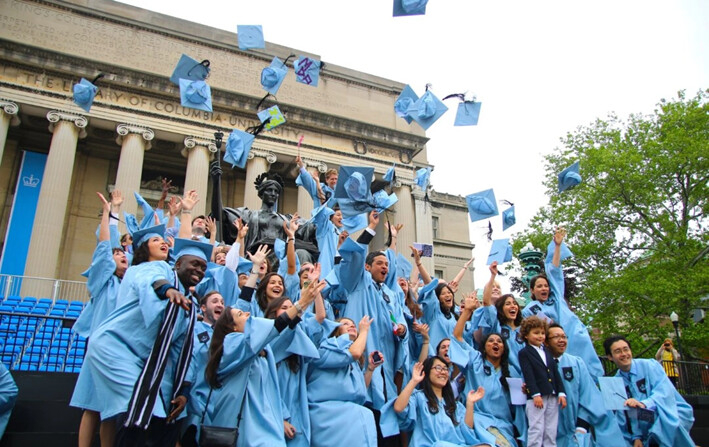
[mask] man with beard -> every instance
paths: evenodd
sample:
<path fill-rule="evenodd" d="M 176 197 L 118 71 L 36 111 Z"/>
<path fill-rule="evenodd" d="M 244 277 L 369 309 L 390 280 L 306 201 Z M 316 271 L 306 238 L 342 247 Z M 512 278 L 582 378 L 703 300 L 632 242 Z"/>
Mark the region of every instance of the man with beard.
<path fill-rule="evenodd" d="M 201 242 L 178 238 L 175 242 L 175 268 L 162 261 L 146 262 L 128 269 L 119 290 L 119 305 L 96 330 L 89 345 L 84 366 L 90 368 L 95 380 L 97 393 L 103 403 L 101 413 L 102 420 L 116 417 L 116 446 L 174 446 L 179 434 L 175 421 L 186 405 L 189 385 L 185 380 L 192 353 L 195 313 L 189 290 L 202 280 L 213 246 Z"/>
<path fill-rule="evenodd" d="M 605 447 L 622 447 L 626 445 L 612 414 L 604 409 L 603 398 L 583 360 L 579 357 L 566 353 L 567 345 L 567 337 L 562 327 L 556 323 L 551 323 L 546 334 L 546 345 L 550 350 L 557 363 L 567 397 L 567 408 L 559 413 L 559 418 L 557 434 L 557 446 L 562 447 L 569 447 L 579 445 L 585 445 L 581 439 L 592 436 L 588 432 L 590 427 L 594 428 L 596 444 Z"/>

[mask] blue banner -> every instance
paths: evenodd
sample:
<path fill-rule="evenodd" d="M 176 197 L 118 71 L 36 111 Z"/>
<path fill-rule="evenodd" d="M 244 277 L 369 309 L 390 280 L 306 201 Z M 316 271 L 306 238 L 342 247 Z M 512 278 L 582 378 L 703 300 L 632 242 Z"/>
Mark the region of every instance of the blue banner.
<path fill-rule="evenodd" d="M 19 174 L 8 227 L 3 248 L 0 269 L 1 274 L 15 275 L 22 276 L 24 273 L 27 256 L 44 172 L 47 154 L 23 151 L 23 158 Z"/>

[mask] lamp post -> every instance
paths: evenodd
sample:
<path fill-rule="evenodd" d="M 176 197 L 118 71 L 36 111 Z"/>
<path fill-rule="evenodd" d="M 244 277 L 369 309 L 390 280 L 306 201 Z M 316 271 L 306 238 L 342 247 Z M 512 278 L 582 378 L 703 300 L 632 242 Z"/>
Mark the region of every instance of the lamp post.
<path fill-rule="evenodd" d="M 679 316 L 673 311 L 669 316 L 671 322 L 674 328 L 677 341 L 677 345 L 678 351 L 680 355 L 680 362 L 682 358 L 682 353 L 680 337 L 678 327 L 679 329 Z M 682 368 L 682 363 L 680 363 L 678 365 L 679 374 L 678 383 L 682 383 L 683 379 Z"/>

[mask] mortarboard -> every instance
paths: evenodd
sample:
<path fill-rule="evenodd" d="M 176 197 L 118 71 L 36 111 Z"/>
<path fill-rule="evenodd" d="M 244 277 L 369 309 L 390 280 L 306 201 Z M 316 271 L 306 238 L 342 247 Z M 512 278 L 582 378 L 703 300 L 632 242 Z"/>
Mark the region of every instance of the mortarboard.
<path fill-rule="evenodd" d="M 502 215 L 503 231 L 505 231 L 516 223 L 515 209 L 513 205 L 511 207 L 503 211 Z"/>
<path fill-rule="evenodd" d="M 562 241 L 560 248 L 560 261 L 564 261 L 564 260 L 573 256 L 573 254 L 566 243 Z M 551 263 L 553 258 L 553 254 L 555 249 L 555 243 L 552 239 L 547 248 L 547 255 L 545 259 L 545 263 Z"/>
<path fill-rule="evenodd" d="M 242 257 L 239 257 L 239 261 L 237 266 L 236 271 L 237 276 L 242 274 L 249 275 L 253 265 L 252 261 Z"/>
<path fill-rule="evenodd" d="M 232 168 L 237 166 L 243 169 L 247 161 L 247 158 L 255 138 L 253 134 L 236 129 L 233 129 L 227 140 L 225 151 L 224 160 L 226 162 L 232 164 Z"/>
<path fill-rule="evenodd" d="M 425 130 L 426 130 L 442 116 L 448 109 L 429 89 L 424 94 L 424 95 L 412 104 L 407 110 L 407 114 Z"/>
<path fill-rule="evenodd" d="M 486 266 L 492 264 L 492 262 L 497 261 L 499 265 L 512 260 L 512 248 L 509 243 L 509 239 L 498 239 L 493 241 L 489 256 L 488 257 Z"/>
<path fill-rule="evenodd" d="M 499 214 L 494 194 L 493 189 L 489 189 L 465 196 L 471 220 L 473 222 L 495 216 Z"/>
<path fill-rule="evenodd" d="M 390 183 L 394 182 L 395 176 L 395 168 L 396 164 L 395 163 L 391 166 L 393 167 L 388 168 L 386 172 L 383 177 L 383 180 Z"/>
<path fill-rule="evenodd" d="M 180 79 L 197 80 L 205 80 L 209 75 L 210 70 L 209 67 L 210 63 L 209 60 L 204 60 L 200 62 L 184 54 L 182 54 L 170 78 L 171 82 L 179 86 L 180 84 Z"/>
<path fill-rule="evenodd" d="M 467 101 L 459 102 L 454 124 L 454 126 L 472 126 L 477 125 L 481 107 L 481 102 Z"/>
<path fill-rule="evenodd" d="M 410 277 L 413 267 L 409 260 L 401 253 L 397 253 L 396 274 L 397 278 L 402 277 L 408 279 Z"/>
<path fill-rule="evenodd" d="M 394 0 L 393 16 L 396 17 L 400 16 L 421 15 L 425 14 L 428 0 Z"/>
<path fill-rule="evenodd" d="M 211 90 L 208 84 L 202 80 L 179 79 L 181 103 L 183 107 L 212 112 L 212 105 Z"/>
<path fill-rule="evenodd" d="M 394 109 L 397 115 L 405 120 L 410 124 L 414 119 L 408 115 L 408 110 L 419 98 L 413 90 L 408 84 L 403 90 L 397 99 L 394 105 Z"/>
<path fill-rule="evenodd" d="M 144 215 L 143 219 L 140 224 L 140 228 L 146 228 L 154 225 L 154 219 L 155 211 L 150 205 L 139 193 L 134 191 L 134 195 L 137 203 L 141 206 Z"/>
<path fill-rule="evenodd" d="M 95 97 L 99 89 L 91 82 L 82 77 L 80 82 L 73 86 L 73 101 L 87 112 L 89 112 Z M 94 82 L 102 76 L 101 74 L 94 81 Z"/>
<path fill-rule="evenodd" d="M 184 238 L 176 238 L 174 242 L 174 257 L 177 261 L 181 257 L 187 255 L 195 256 L 207 262 L 210 258 L 214 247 L 211 244 Z"/>
<path fill-rule="evenodd" d="M 297 82 L 316 87 L 318 84 L 320 71 L 323 64 L 318 60 L 303 56 L 300 56 L 294 63 L 294 69 Z"/>
<path fill-rule="evenodd" d="M 373 204 L 377 206 L 375 206 L 376 210 L 380 213 L 389 208 L 398 202 L 398 198 L 395 193 L 387 194 L 384 190 L 380 190 L 372 194 L 373 200 Z"/>
<path fill-rule="evenodd" d="M 414 181 L 416 185 L 420 187 L 424 192 L 428 186 L 430 178 L 431 169 L 428 167 L 425 168 L 421 168 L 416 171 L 416 175 Z"/>
<path fill-rule="evenodd" d="M 286 122 L 285 116 L 279 109 L 278 105 L 273 105 L 273 106 L 258 112 L 257 115 L 261 123 L 265 123 L 263 128 L 268 131 Z"/>
<path fill-rule="evenodd" d="M 370 187 L 375 168 L 367 167 L 341 166 L 338 175 L 338 181 L 335 188 L 334 197 L 338 199 L 349 199 L 357 201 L 368 201 L 371 196 Z"/>
<path fill-rule="evenodd" d="M 269 66 L 264 68 L 261 73 L 261 84 L 264 90 L 265 90 L 272 95 L 276 95 L 288 71 L 288 66 L 277 57 L 275 57 Z"/>
<path fill-rule="evenodd" d="M 265 48 L 265 42 L 261 25 L 237 25 L 237 29 L 238 45 L 241 50 L 260 49 Z"/>
<path fill-rule="evenodd" d="M 558 175 L 558 189 L 560 193 L 566 190 L 574 187 L 581 183 L 582 179 L 579 173 L 579 163 L 578 161 L 573 164 L 565 169 L 560 173 Z"/>
<path fill-rule="evenodd" d="M 350 234 L 352 234 L 368 226 L 368 217 L 367 213 L 361 213 L 350 217 L 346 217 L 342 219 L 342 224 L 344 229 Z"/>
<path fill-rule="evenodd" d="M 133 240 L 132 246 L 134 252 L 144 243 L 151 238 L 157 236 L 163 238 L 166 230 L 165 225 L 162 224 L 138 230 L 130 234 Z"/>

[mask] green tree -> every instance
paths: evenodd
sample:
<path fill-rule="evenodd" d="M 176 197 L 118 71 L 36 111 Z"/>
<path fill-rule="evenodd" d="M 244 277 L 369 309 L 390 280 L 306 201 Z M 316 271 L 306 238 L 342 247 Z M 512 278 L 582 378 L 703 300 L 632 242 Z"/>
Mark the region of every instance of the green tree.
<path fill-rule="evenodd" d="M 570 299 L 571 304 L 595 332 L 599 340 L 613 333 L 628 334 L 638 346 L 635 350 L 654 345 L 672 330 L 667 317 L 673 310 L 679 314 L 683 349 L 709 346 L 709 323 L 693 323 L 690 313 L 709 292 L 709 216 L 709 89 L 689 98 L 681 91 L 677 99 L 661 100 L 652 115 L 633 114 L 625 121 L 612 114 L 606 119 L 578 128 L 561 140 L 564 145 L 545 158 L 546 182 L 549 204 L 538 211 L 527 230 L 516 236 L 513 245 L 516 254 L 528 241 L 540 248 L 545 248 L 555 225 L 564 225 L 568 231 L 567 240 L 575 255 L 564 264 L 576 269 L 578 294 Z M 578 159 L 583 180 L 580 185 L 561 194 L 557 192 L 557 173 Z M 695 354 L 707 356 L 693 348 Z"/>

